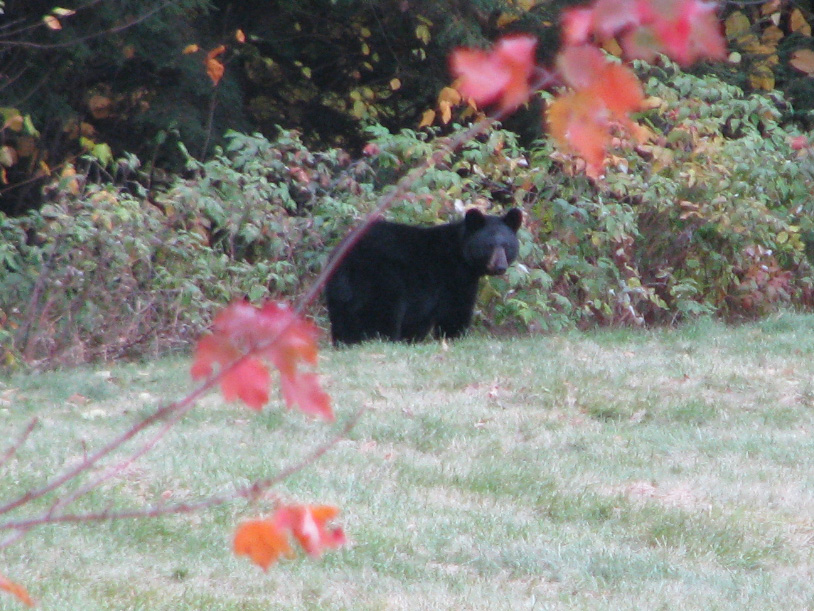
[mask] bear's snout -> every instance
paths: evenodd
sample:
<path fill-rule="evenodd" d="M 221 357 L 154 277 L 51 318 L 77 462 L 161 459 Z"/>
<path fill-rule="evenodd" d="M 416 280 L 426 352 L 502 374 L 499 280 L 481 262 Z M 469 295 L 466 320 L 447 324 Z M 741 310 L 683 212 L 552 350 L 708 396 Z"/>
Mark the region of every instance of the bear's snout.
<path fill-rule="evenodd" d="M 494 249 L 487 265 L 487 272 L 491 275 L 500 275 L 506 272 L 509 264 L 507 260 L 504 248 L 499 246 Z"/>

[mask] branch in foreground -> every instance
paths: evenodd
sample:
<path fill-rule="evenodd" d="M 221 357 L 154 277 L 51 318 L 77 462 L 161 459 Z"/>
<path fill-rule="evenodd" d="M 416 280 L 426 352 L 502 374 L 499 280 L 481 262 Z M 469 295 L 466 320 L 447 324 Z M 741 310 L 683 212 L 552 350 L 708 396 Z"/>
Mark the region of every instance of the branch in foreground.
<path fill-rule="evenodd" d="M 193 513 L 204 509 L 218 506 L 239 498 L 244 498 L 251 502 L 260 497 L 264 492 L 277 485 L 292 475 L 306 468 L 317 461 L 340 441 L 345 438 L 356 425 L 367 408 L 363 407 L 355 412 L 336 435 L 326 442 L 318 446 L 309 454 L 298 462 L 284 469 L 272 477 L 256 481 L 250 485 L 235 490 L 232 494 L 212 497 L 192 503 L 182 503 L 174 505 L 163 505 L 145 509 L 126 511 L 106 511 L 82 514 L 68 514 L 54 515 L 50 509 L 37 517 L 10 521 L 0 524 L 0 530 L 8 530 L 27 531 L 36 526 L 59 523 L 76 523 L 157 517 L 165 515 Z M 0 543 L 0 548 L 6 547 L 19 538 L 13 534 L 10 538 Z"/>
<path fill-rule="evenodd" d="M 17 439 L 4 454 L 0 460 L 0 467 L 3 467 L 14 455 L 17 451 L 25 442 L 39 421 L 35 416 L 29 423 Z"/>

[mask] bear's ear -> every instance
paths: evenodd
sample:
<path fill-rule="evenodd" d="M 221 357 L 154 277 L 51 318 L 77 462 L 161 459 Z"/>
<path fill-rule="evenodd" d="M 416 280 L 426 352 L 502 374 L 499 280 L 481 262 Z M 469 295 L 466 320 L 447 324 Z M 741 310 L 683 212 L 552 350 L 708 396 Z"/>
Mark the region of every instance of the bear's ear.
<path fill-rule="evenodd" d="M 479 209 L 475 208 L 471 208 L 466 212 L 464 220 L 466 230 L 469 232 L 477 231 L 484 227 L 486 223 L 485 217 Z"/>
<path fill-rule="evenodd" d="M 519 229 L 522 224 L 522 211 L 516 208 L 512 208 L 503 216 L 503 221 L 512 231 L 516 233 Z"/>

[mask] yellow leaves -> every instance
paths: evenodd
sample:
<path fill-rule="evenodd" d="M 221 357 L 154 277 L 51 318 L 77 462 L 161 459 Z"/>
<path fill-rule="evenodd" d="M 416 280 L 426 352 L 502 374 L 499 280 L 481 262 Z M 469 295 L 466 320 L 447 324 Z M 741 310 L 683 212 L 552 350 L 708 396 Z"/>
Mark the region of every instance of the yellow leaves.
<path fill-rule="evenodd" d="M 769 25 L 764 31 L 761 37 L 761 42 L 765 45 L 772 47 L 776 47 L 777 45 L 784 36 L 783 31 L 775 25 Z"/>
<path fill-rule="evenodd" d="M 814 51 L 807 49 L 799 49 L 793 53 L 789 62 L 791 66 L 805 73 L 809 76 L 814 76 Z"/>
<path fill-rule="evenodd" d="M 57 31 L 62 30 L 62 25 L 58 18 L 68 17 L 75 14 L 75 10 L 56 7 L 56 8 L 52 9 L 51 14 L 45 15 L 42 20 L 46 26 L 52 30 Z"/>
<path fill-rule="evenodd" d="M 767 62 L 752 65 L 748 76 L 750 84 L 754 89 L 762 89 L 768 91 L 774 89 L 775 83 L 775 79 L 773 71 L 770 64 Z"/>
<path fill-rule="evenodd" d="M 421 120 L 419 124 L 419 128 L 423 128 L 432 125 L 436 115 L 435 111 L 431 109 L 426 109 L 422 115 Z"/>
<path fill-rule="evenodd" d="M 811 36 L 811 27 L 806 20 L 799 8 L 795 8 L 791 13 L 789 20 L 789 27 L 792 32 L 801 34 L 805 36 Z"/>
<path fill-rule="evenodd" d="M 418 19 L 421 23 L 417 26 L 415 30 L 415 34 L 416 38 L 422 42 L 422 44 L 426 46 L 430 42 L 431 38 L 430 28 L 434 24 L 430 20 L 420 15 L 419 14 Z"/>
<path fill-rule="evenodd" d="M 735 11 L 727 17 L 724 23 L 724 29 L 727 39 L 731 40 L 735 40 L 751 31 L 751 24 L 747 16 L 740 11 Z"/>
<path fill-rule="evenodd" d="M 0 574 L 0 590 L 7 592 L 17 598 L 21 602 L 27 606 L 32 607 L 34 606 L 34 602 L 29 595 L 24 587 L 8 579 L 4 575 Z"/>
<path fill-rule="evenodd" d="M 389 83 L 391 90 L 395 91 L 401 88 L 402 83 L 401 83 L 400 79 L 396 78 L 393 78 Z"/>
<path fill-rule="evenodd" d="M 17 153 L 15 149 L 8 145 L 0 147 L 0 164 L 4 167 L 10 167 L 16 164 L 18 159 Z"/>
<path fill-rule="evenodd" d="M 19 132 L 22 130 L 24 122 L 23 116 L 15 109 L 2 109 L 7 112 L 2 113 L 7 116 L 3 125 L 2 129 L 9 129 L 15 132 Z"/>
<path fill-rule="evenodd" d="M 55 16 L 51 15 L 47 15 L 43 17 L 43 21 L 47 27 L 53 30 L 61 30 L 62 26 L 59 20 Z"/>
<path fill-rule="evenodd" d="M 235 33 L 235 40 L 240 43 L 245 43 L 246 37 L 245 38 L 245 34 L 241 29 L 237 29 Z"/>
<path fill-rule="evenodd" d="M 456 89 L 452 87 L 444 87 L 439 94 L 437 100 L 437 110 L 429 109 L 423 112 L 418 128 L 429 127 L 438 117 L 443 124 L 448 124 L 452 119 L 453 108 L 464 102 L 460 92 Z"/>
<path fill-rule="evenodd" d="M 182 54 L 192 54 L 197 53 L 200 49 L 199 45 L 195 44 L 189 44 L 183 49 Z"/>
<path fill-rule="evenodd" d="M 76 170 L 71 166 L 66 166 L 63 170 L 60 176 L 60 181 L 69 191 L 72 195 L 78 195 L 80 190 L 79 180 L 76 177 Z"/>

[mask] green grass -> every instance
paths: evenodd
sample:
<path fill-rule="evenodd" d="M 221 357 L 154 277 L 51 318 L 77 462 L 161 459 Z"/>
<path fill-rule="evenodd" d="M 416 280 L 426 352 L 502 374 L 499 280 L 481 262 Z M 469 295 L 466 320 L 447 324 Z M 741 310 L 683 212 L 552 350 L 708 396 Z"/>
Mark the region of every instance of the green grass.
<path fill-rule="evenodd" d="M 783 314 L 758 323 L 729 327 L 706 320 L 675 330 L 642 331 L 618 330 L 506 339 L 471 337 L 450 344 L 392 345 L 375 343 L 352 349 L 322 351 L 320 369 L 335 403 L 338 423 L 331 427 L 285 410 L 276 400 L 260 414 L 209 395 L 151 453 L 75 506 L 77 510 L 142 507 L 162 501 L 193 501 L 276 473 L 328 438 L 361 405 L 370 408 L 356 428 L 321 461 L 285 481 L 275 492 L 286 500 L 337 504 L 350 544 L 317 560 L 300 557 L 277 564 L 266 573 L 230 552 L 230 536 L 236 523 L 263 510 L 240 501 L 198 514 L 150 520 L 42 527 L 0 554 L 0 572 L 26 585 L 44 610 L 467 609 L 804 609 L 814 607 L 814 316 Z M 9 499 L 72 464 L 167 398 L 177 398 L 189 389 L 186 360 L 154 362 L 0 378 L 0 429 L 9 440 L 36 414 L 41 421 L 28 442 L 0 472 L 0 499 Z M 19 608 L 8 595 L 1 595 L 0 610 Z"/>

